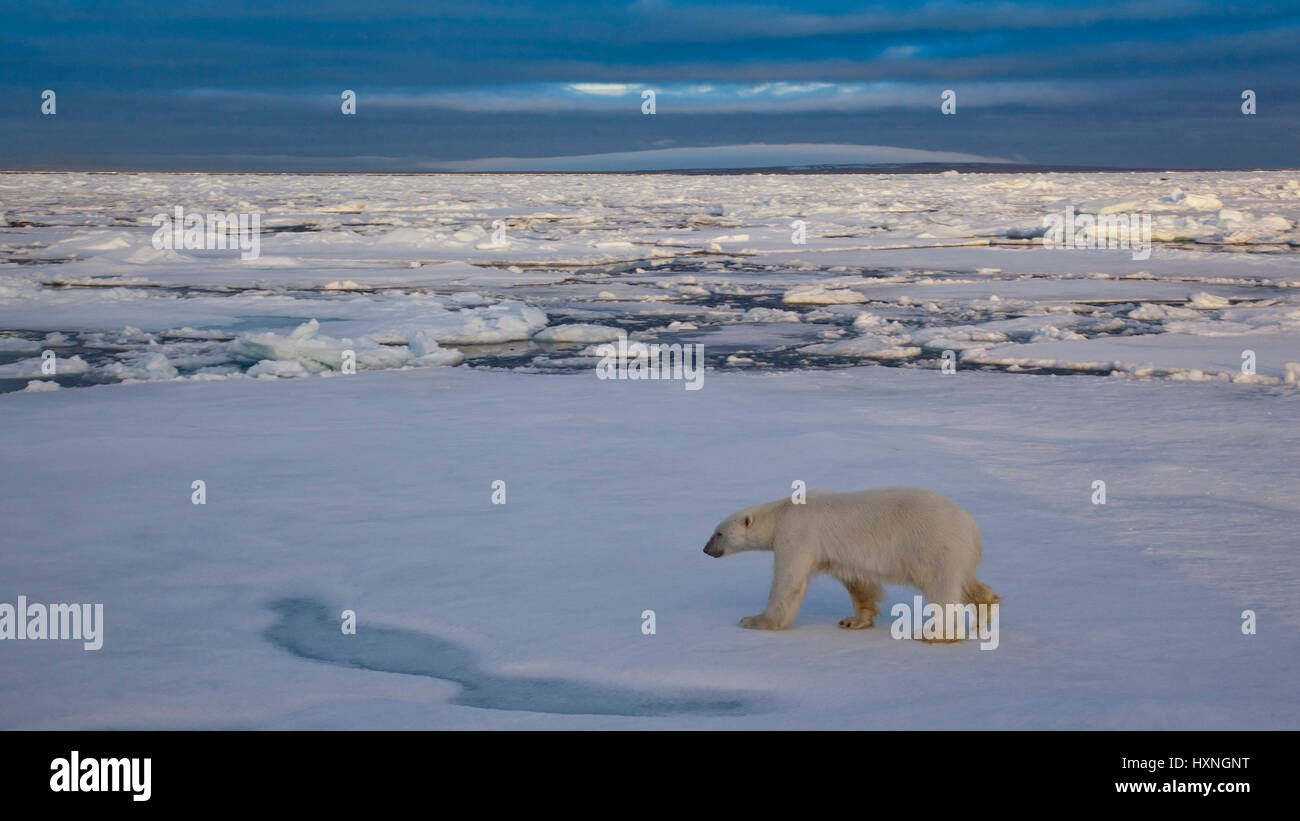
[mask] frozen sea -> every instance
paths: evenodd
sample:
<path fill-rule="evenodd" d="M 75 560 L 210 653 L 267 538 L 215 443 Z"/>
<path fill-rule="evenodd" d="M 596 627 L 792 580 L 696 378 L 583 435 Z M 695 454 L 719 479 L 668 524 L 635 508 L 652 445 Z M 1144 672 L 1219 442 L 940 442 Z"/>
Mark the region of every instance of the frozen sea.
<path fill-rule="evenodd" d="M 1004 174 L 416 175 L 0 174 L 0 601 L 102 602 L 106 637 L 97 652 L 70 641 L 0 641 L 0 726 L 8 728 L 684 728 L 1300 728 L 1294 685 L 1300 670 L 1300 387 L 1300 171 Z M 836 490 L 916 484 L 944 492 L 977 516 L 985 537 L 981 576 L 1003 596 L 998 649 L 893 640 L 884 614 L 870 631 L 839 630 L 848 594 L 828 578 L 813 583 L 794 629 L 778 634 L 737 627 L 765 603 L 772 558 L 759 552 L 714 561 L 700 552 L 715 523 L 736 508 L 789 495 L 793 481 Z M 704 382 L 597 380 L 598 346 L 622 333 L 634 341 L 704 345 Z M 153 216 L 174 210 L 259 214 L 261 254 L 155 248 Z M 1149 214 L 1152 250 L 1042 248 L 1045 216 Z M 357 613 L 356 636 L 339 631 L 342 610 Z M 886 605 L 911 601 L 913 590 L 890 587 Z M 193 481 L 205 482 L 206 504 L 192 505 Z M 655 634 L 642 633 L 643 611 L 655 611 Z M 354 351 L 357 373 L 342 373 L 344 351 Z"/>

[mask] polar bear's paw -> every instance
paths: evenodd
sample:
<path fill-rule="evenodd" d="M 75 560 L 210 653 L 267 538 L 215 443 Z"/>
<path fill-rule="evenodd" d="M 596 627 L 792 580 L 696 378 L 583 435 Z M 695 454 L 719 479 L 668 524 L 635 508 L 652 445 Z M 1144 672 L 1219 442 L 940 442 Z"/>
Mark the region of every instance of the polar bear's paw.
<path fill-rule="evenodd" d="M 945 644 L 956 643 L 963 640 L 956 638 L 923 638 L 920 640 L 928 644 Z"/>
<path fill-rule="evenodd" d="M 847 629 L 863 629 L 872 627 L 874 623 L 874 619 L 870 617 L 864 618 L 855 616 L 845 618 L 840 620 L 839 627 Z"/>
<path fill-rule="evenodd" d="M 744 617 L 740 622 L 740 626 L 749 629 L 776 630 L 780 629 L 766 614 L 757 614 L 759 615 Z"/>

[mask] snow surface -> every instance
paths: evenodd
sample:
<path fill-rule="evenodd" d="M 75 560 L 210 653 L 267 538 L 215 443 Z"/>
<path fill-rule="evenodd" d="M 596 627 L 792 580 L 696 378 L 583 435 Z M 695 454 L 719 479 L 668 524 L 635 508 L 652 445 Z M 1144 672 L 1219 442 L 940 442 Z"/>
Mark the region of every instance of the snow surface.
<path fill-rule="evenodd" d="M 0 572 L 8 597 L 105 603 L 105 648 L 91 654 L 68 642 L 0 643 L 0 725 L 7 727 L 1298 727 L 1294 682 L 1300 671 L 1300 570 L 1294 548 L 1300 484 L 1293 466 L 1297 399 L 1292 392 L 1245 401 L 1238 386 L 875 368 L 778 374 L 712 373 L 698 392 L 667 382 L 608 382 L 589 374 L 540 376 L 446 368 L 281 382 L 183 382 L 7 395 L 0 439 L 8 468 L 0 481 L 8 533 Z M 891 640 L 887 620 L 867 631 L 844 631 L 835 625 L 851 609 L 844 589 L 826 578 L 815 581 L 794 629 L 783 633 L 741 630 L 736 622 L 764 605 L 772 559 L 758 552 L 714 561 L 700 552 L 715 523 L 737 507 L 787 494 L 794 479 L 829 489 L 915 484 L 942 490 L 978 516 L 986 544 L 982 577 L 1004 596 L 998 650 Z M 341 610 L 357 611 L 358 635 L 340 636 Z M 1241 635 L 1242 610 L 1258 612 L 1259 635 Z M 207 482 L 207 505 L 190 504 L 192 480 Z M 1090 503 L 1094 479 L 1108 482 L 1107 505 Z M 642 610 L 656 611 L 657 635 L 641 635 Z M 507 504 L 491 505 L 492 481 L 507 482 Z M 913 591 L 890 587 L 887 603 L 910 602 Z"/>
<path fill-rule="evenodd" d="M 213 727 L 875 727 L 1300 728 L 1293 687 L 1300 669 L 1300 481 L 1294 466 L 1300 388 L 1299 172 L 1154 174 L 527 176 L 0 175 L 0 516 L 0 601 L 103 602 L 106 642 L 96 653 L 69 642 L 0 641 L 0 726 L 8 728 Z M 884 615 L 872 631 L 839 630 L 849 599 L 836 582 L 815 581 L 794 630 L 772 634 L 737 627 L 766 601 L 772 558 L 758 553 L 712 561 L 700 551 L 716 522 L 739 507 L 788 495 L 793 481 L 840 490 L 913 483 L 944 492 L 977 515 L 986 538 L 982 577 L 1004 597 L 998 650 L 892 640 Z M 262 214 L 261 256 L 152 249 L 150 217 L 174 207 Z M 599 344 L 623 333 L 635 341 L 704 345 L 704 387 L 596 379 Z M 1073 205 L 1080 213 L 1151 213 L 1154 254 L 1041 248 L 1042 217 Z M 342 610 L 358 612 L 358 635 L 341 636 Z M 206 481 L 207 505 L 191 505 L 192 481 Z M 1258 613 L 1258 635 L 1241 633 L 1245 609 Z M 493 481 L 507 482 L 507 504 L 491 505 Z M 645 609 L 656 611 L 657 635 L 640 633 Z M 1091 504 L 1095 480 L 1107 482 L 1107 504 Z M 887 603 L 910 602 L 914 591 L 890 588 Z M 794 221 L 805 222 L 807 244 L 791 241 Z"/>

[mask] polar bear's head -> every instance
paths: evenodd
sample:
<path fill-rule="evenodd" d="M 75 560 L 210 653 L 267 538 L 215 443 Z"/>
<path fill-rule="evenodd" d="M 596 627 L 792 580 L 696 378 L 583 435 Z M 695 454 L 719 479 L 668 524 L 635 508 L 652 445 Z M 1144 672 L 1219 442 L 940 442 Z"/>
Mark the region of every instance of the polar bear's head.
<path fill-rule="evenodd" d="M 771 549 L 771 524 L 765 510 L 760 506 L 740 511 L 727 518 L 717 527 L 704 548 L 704 553 L 713 557 L 718 557 L 751 550 Z"/>

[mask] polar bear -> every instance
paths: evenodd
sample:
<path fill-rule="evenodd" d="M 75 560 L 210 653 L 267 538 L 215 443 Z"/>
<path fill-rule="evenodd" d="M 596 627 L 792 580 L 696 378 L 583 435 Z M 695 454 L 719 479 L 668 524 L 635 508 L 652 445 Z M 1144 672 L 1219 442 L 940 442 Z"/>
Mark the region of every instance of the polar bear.
<path fill-rule="evenodd" d="M 828 574 L 847 586 L 855 614 L 838 622 L 846 630 L 872 627 L 886 583 L 917 587 L 933 604 L 994 604 L 1001 599 L 975 575 L 982 556 L 981 536 L 974 517 L 945 496 L 922 488 L 894 487 L 851 493 L 810 492 L 802 504 L 788 498 L 743 509 L 720 523 L 703 550 L 713 558 L 756 549 L 774 551 L 774 576 L 766 610 L 739 622 L 744 628 L 780 630 L 790 628 L 800 608 L 811 577 Z"/>

